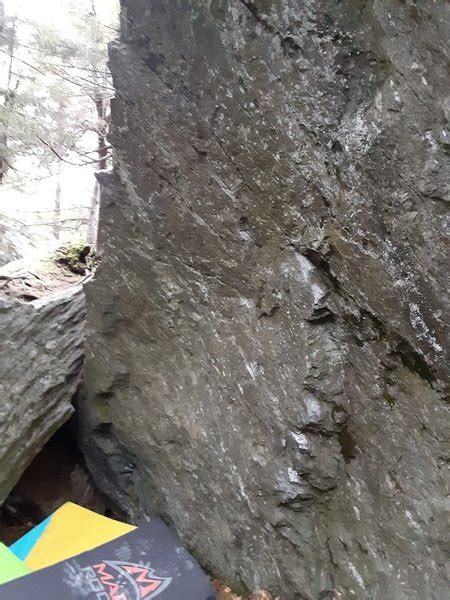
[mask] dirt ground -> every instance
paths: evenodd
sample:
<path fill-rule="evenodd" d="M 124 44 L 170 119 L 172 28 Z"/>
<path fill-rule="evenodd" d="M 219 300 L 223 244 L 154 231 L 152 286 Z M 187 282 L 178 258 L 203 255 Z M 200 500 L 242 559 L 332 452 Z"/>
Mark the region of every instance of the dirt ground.
<path fill-rule="evenodd" d="M 5 502 L 0 512 L 0 540 L 7 545 L 11 544 L 43 520 L 65 502 L 71 501 L 103 514 L 105 510 L 105 504 L 101 495 L 96 489 L 91 480 L 82 457 L 71 432 L 69 425 L 64 425 L 52 438 L 34 460 L 25 472 L 18 483 Z M 121 515 L 113 515 L 120 519 Z M 54 461 L 57 455 L 59 460 Z"/>
<path fill-rule="evenodd" d="M 268 592 L 262 591 L 253 593 L 251 596 L 247 597 L 239 596 L 234 594 L 231 589 L 227 587 L 220 584 L 219 582 L 215 581 L 214 584 L 216 588 L 218 593 L 217 600 L 281 600 L 278 598 L 273 598 Z"/>

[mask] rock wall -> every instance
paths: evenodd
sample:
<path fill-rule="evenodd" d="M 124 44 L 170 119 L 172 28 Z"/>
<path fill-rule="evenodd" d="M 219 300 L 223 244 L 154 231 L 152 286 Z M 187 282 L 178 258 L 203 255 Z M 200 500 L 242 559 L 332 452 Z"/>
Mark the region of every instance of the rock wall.
<path fill-rule="evenodd" d="M 84 351 L 84 296 L 81 286 L 75 286 L 58 294 L 27 303 L 8 297 L 0 297 L 0 506 L 18 481 L 24 471 L 59 427 L 71 416 L 73 409 L 71 402 L 80 383 Z"/>
<path fill-rule="evenodd" d="M 103 179 L 101 223 L 104 239 L 103 260 L 93 282 L 88 285 L 87 401 L 81 407 L 82 439 L 92 470 L 103 489 L 132 515 L 160 514 L 173 523 L 207 569 L 244 591 L 265 587 L 284 599 L 349 598 L 444 599 L 446 414 L 444 399 L 447 254 L 444 238 L 448 101 L 444 51 L 449 31 L 449 6 L 442 2 L 387 1 L 201 0 L 122 0 L 122 38 L 111 47 L 111 67 L 115 84 L 111 140 L 115 150 L 115 171 Z"/>

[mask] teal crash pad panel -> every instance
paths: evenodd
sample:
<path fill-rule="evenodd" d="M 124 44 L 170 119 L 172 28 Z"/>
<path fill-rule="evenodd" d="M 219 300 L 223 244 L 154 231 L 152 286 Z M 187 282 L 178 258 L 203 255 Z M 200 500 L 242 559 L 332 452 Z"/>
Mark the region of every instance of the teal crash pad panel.
<path fill-rule="evenodd" d="M 12 553 L 19 559 L 23 561 L 25 560 L 51 521 L 53 515 L 51 515 L 42 522 L 34 528 L 13 544 L 9 548 Z"/>

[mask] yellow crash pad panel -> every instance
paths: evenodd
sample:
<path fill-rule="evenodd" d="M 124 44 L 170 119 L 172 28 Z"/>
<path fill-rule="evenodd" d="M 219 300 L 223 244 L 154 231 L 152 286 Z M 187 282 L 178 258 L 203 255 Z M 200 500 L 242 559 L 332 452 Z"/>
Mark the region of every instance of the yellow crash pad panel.
<path fill-rule="evenodd" d="M 72 503 L 65 503 L 53 514 L 49 524 L 25 560 L 26 565 L 32 570 L 40 569 L 57 563 L 115 539 L 135 529 L 135 527 L 106 517 Z"/>

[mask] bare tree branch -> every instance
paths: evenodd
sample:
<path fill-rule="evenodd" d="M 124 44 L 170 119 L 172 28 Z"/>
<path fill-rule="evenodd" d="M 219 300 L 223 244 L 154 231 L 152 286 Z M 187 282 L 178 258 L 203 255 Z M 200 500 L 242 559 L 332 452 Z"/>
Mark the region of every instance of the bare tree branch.
<path fill-rule="evenodd" d="M 40 135 L 36 133 L 36 137 L 47 147 L 48 147 L 55 156 L 61 161 L 70 165 L 78 167 L 96 163 L 98 162 L 98 158 L 94 159 L 80 163 L 76 163 L 69 160 L 63 157 L 53 146 L 43 139 Z M 108 155 L 107 158 L 111 158 Z"/>

